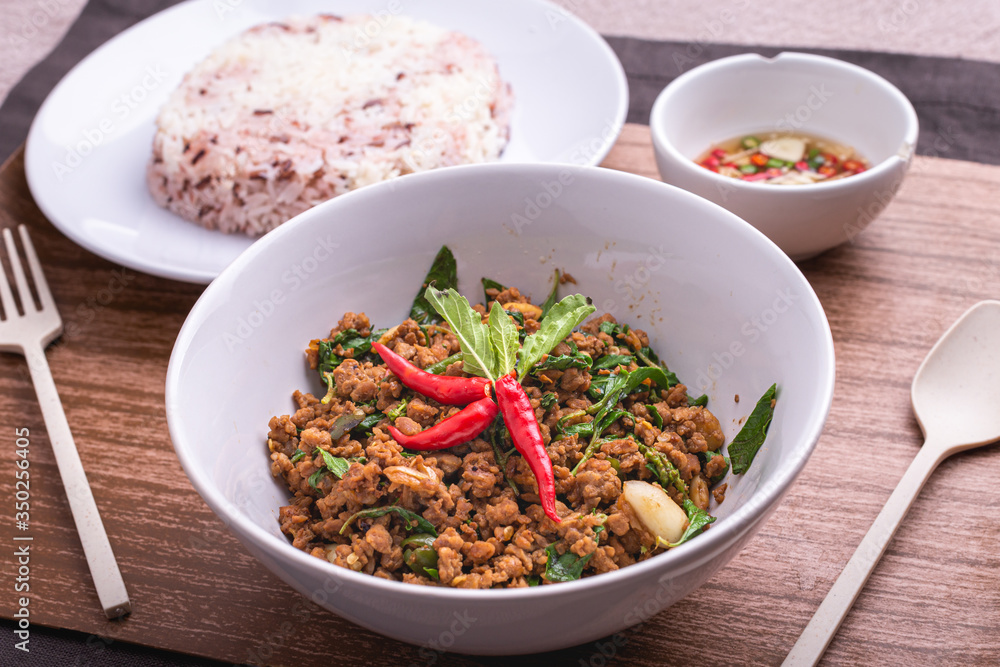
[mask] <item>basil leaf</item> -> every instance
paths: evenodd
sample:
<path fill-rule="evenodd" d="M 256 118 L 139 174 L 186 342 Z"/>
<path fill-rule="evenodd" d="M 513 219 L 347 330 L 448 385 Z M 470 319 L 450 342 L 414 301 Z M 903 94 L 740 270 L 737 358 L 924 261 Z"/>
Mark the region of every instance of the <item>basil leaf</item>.
<path fill-rule="evenodd" d="M 774 409 L 773 405 L 776 395 L 776 384 L 772 384 L 758 401 L 743 427 L 727 448 L 732 464 L 732 473 L 737 474 L 743 474 L 750 466 L 753 459 L 765 440 L 767 431 L 773 416 Z"/>
<path fill-rule="evenodd" d="M 335 442 L 339 440 L 346 434 L 358 426 L 365 420 L 366 416 L 361 410 L 356 409 L 354 413 L 346 413 L 339 416 L 335 419 L 330 429 L 331 440 Z"/>
<path fill-rule="evenodd" d="M 496 289 L 498 293 L 507 289 L 507 287 L 496 281 L 489 278 L 483 277 L 481 280 L 484 292 L 484 304 L 487 304 L 495 298 L 489 295 L 488 290 L 492 289 Z"/>
<path fill-rule="evenodd" d="M 317 448 L 317 452 L 321 455 L 324 464 L 327 469 L 339 479 L 343 478 L 344 474 L 346 474 L 350 467 L 350 462 L 346 459 L 339 457 L 333 455 L 321 448 Z"/>
<path fill-rule="evenodd" d="M 603 332 L 613 337 L 616 334 L 621 330 L 619 326 L 613 322 L 606 321 L 599 324 L 599 331 Z"/>
<path fill-rule="evenodd" d="M 647 406 L 647 407 L 650 414 L 656 427 L 662 429 L 663 425 L 663 419 L 661 413 L 652 405 Z"/>
<path fill-rule="evenodd" d="M 325 468 L 320 468 L 311 475 L 307 480 L 309 485 L 313 488 L 319 491 L 317 484 L 322 476 L 327 472 Z"/>
<path fill-rule="evenodd" d="M 349 517 L 338 533 L 342 535 L 349 526 L 358 519 L 363 518 L 377 518 L 389 513 L 396 513 L 406 521 L 406 526 L 407 531 L 418 529 L 418 532 L 427 533 L 437 537 L 438 535 L 436 528 L 427 520 L 411 511 L 398 506 L 385 506 L 362 510 Z"/>
<path fill-rule="evenodd" d="M 566 435 L 571 435 L 575 434 L 583 436 L 592 436 L 594 429 L 594 422 L 579 422 L 560 429 L 560 432 Z"/>
<path fill-rule="evenodd" d="M 558 289 L 560 284 L 560 273 L 559 269 L 554 270 L 553 285 L 551 290 L 547 298 L 541 306 L 542 313 L 539 318 L 539 321 L 543 320 L 550 310 L 556 304 L 557 300 Z"/>
<path fill-rule="evenodd" d="M 427 324 L 440 322 L 441 318 L 426 298 L 426 289 L 432 285 L 439 290 L 444 290 L 457 288 L 457 264 L 451 250 L 446 246 L 442 246 L 435 258 L 411 306 L 410 317 L 419 324 Z"/>
<path fill-rule="evenodd" d="M 540 579 L 537 575 L 533 575 L 527 578 L 527 582 L 529 587 L 535 587 L 540 585 Z"/>
<path fill-rule="evenodd" d="M 517 326 L 512 322 L 510 317 L 499 303 L 494 301 L 489 314 L 489 336 L 494 352 L 494 376 L 498 378 L 510 373 L 514 368 L 519 347 L 519 339 Z"/>
<path fill-rule="evenodd" d="M 546 547 L 547 559 L 545 573 L 545 579 L 554 582 L 574 581 L 580 579 L 584 567 L 593 555 L 592 553 L 581 558 L 570 551 L 559 556 L 553 543 Z"/>
<path fill-rule="evenodd" d="M 592 361 L 590 356 L 580 352 L 571 355 L 549 356 L 534 367 L 531 372 L 534 373 L 538 371 L 550 369 L 555 370 L 565 370 L 571 368 L 578 368 L 582 369 L 589 368 Z"/>
<path fill-rule="evenodd" d="M 595 400 L 599 400 L 604 396 L 607 385 L 613 376 L 609 374 L 610 375 L 593 375 L 591 378 L 591 382 L 587 392 L 588 396 Z"/>
<path fill-rule="evenodd" d="M 290 459 L 290 462 L 295 463 L 303 458 L 307 454 L 302 450 L 297 448 Z"/>
<path fill-rule="evenodd" d="M 335 346 L 331 341 L 320 341 L 318 344 L 318 360 L 317 371 L 323 379 L 327 373 L 330 373 L 343 361 L 332 351 Z"/>
<path fill-rule="evenodd" d="M 459 341 L 463 355 L 463 368 L 465 372 L 495 381 L 497 377 L 491 374 L 496 365 L 494 348 L 492 344 L 489 330 L 482 322 L 480 315 L 471 308 L 467 299 L 452 288 L 444 291 L 429 287 L 425 293 L 426 299 L 433 307 L 449 324 L 453 333 Z"/>
<path fill-rule="evenodd" d="M 558 396 L 554 393 L 550 392 L 543 395 L 540 400 L 540 404 L 544 409 L 548 409 L 558 402 Z"/>
<path fill-rule="evenodd" d="M 676 375 L 671 371 L 661 362 L 656 354 L 649 346 L 642 348 L 636 352 L 637 359 L 647 366 L 661 368 L 664 372 L 668 380 L 669 386 L 672 387 L 680 383 Z"/>
<path fill-rule="evenodd" d="M 370 415 L 366 416 L 355 428 L 365 431 L 369 431 L 383 419 L 383 414 L 376 411 Z"/>
<path fill-rule="evenodd" d="M 621 366 L 629 366 L 634 358 L 630 355 L 614 354 L 609 354 L 598 358 L 592 366 L 593 370 L 612 369 Z"/>
<path fill-rule="evenodd" d="M 576 294 L 566 297 L 554 305 L 541 323 L 538 331 L 526 337 L 519 351 L 519 381 L 523 381 L 534 365 L 568 335 L 575 327 L 596 310 L 586 297 Z"/>
<path fill-rule="evenodd" d="M 716 519 L 703 510 L 699 509 L 690 499 L 684 498 L 683 506 L 688 516 L 689 525 L 677 542 L 673 543 L 667 543 L 668 547 L 672 548 L 680 545 L 701 533 L 707 525 L 713 523 Z"/>
<path fill-rule="evenodd" d="M 439 374 L 446 370 L 448 366 L 462 358 L 462 353 L 458 352 L 440 361 L 434 363 L 422 369 L 426 372 L 434 374 Z"/>
<path fill-rule="evenodd" d="M 661 367 L 643 367 L 630 372 L 620 371 L 609 376 L 603 391 L 603 396 L 599 402 L 586 409 L 590 413 L 598 413 L 611 409 L 624 397 L 636 389 L 647 380 L 664 389 L 670 389 L 669 377 Z"/>
<path fill-rule="evenodd" d="M 424 572 L 426 572 L 428 576 L 435 580 L 440 580 L 439 574 L 439 570 L 436 568 L 424 568 Z"/>
<path fill-rule="evenodd" d="M 688 402 L 689 406 L 701 406 L 703 407 L 707 405 L 708 399 L 707 394 L 703 394 L 696 398 L 692 398 L 689 394 L 688 398 Z"/>

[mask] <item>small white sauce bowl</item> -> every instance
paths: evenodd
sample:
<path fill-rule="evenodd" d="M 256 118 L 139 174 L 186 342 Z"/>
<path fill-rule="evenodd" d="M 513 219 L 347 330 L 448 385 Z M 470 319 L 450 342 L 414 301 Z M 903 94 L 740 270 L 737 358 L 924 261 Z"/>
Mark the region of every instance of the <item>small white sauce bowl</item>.
<path fill-rule="evenodd" d="M 762 231 L 794 260 L 800 261 L 853 239 L 888 205 L 902 182 L 916 146 L 919 128 L 916 113 L 908 99 L 887 80 L 861 67 L 827 57 L 785 51 L 772 59 L 751 53 L 720 59 L 690 70 L 671 82 L 658 96 L 651 111 L 650 125 L 657 164 L 663 180 L 721 205 Z M 785 130 L 816 134 L 854 147 L 872 165 L 867 171 L 831 182 L 802 185 L 769 185 L 721 176 L 693 161 L 714 144 L 738 136 Z"/>

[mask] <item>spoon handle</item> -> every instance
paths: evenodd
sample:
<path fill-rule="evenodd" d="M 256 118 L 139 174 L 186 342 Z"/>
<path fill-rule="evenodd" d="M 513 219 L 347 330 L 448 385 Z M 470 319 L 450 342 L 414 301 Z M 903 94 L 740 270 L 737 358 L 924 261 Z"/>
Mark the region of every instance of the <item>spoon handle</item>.
<path fill-rule="evenodd" d="M 783 667 L 813 666 L 817 664 L 864 586 L 908 510 L 931 473 L 946 456 L 946 448 L 937 446 L 928 440 L 919 451 L 855 552 L 791 650 L 783 663 Z"/>

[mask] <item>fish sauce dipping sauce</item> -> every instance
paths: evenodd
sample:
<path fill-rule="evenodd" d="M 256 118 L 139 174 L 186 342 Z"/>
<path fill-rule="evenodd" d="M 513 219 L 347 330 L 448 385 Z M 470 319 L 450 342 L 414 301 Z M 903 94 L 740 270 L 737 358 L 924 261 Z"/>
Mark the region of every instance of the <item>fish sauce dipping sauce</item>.
<path fill-rule="evenodd" d="M 695 162 L 714 173 L 748 182 L 779 185 L 797 185 L 830 182 L 866 171 L 871 164 L 850 146 L 812 135 L 793 132 L 761 132 L 719 142 L 703 153 Z"/>
<path fill-rule="evenodd" d="M 649 119 L 657 163 L 662 179 L 725 207 L 763 232 L 794 260 L 803 260 L 854 238 L 879 215 L 898 190 L 906 174 L 917 141 L 918 123 L 912 104 L 890 82 L 865 69 L 835 59 L 799 53 L 782 53 L 772 59 L 749 53 L 717 60 L 693 69 L 676 78 L 658 96 Z M 800 183 L 794 187 L 761 187 L 760 168 L 786 168 L 758 164 L 755 173 L 736 178 L 706 168 L 697 162 L 706 160 L 705 153 L 728 139 L 749 137 L 763 142 L 795 137 L 807 144 L 804 169 L 797 168 L 794 161 L 785 176 L 795 173 L 816 182 Z M 854 169 L 849 177 L 823 174 L 809 163 L 809 143 L 818 139 L 848 146 L 868 161 L 863 170 Z M 820 151 L 836 155 L 836 150 Z"/>

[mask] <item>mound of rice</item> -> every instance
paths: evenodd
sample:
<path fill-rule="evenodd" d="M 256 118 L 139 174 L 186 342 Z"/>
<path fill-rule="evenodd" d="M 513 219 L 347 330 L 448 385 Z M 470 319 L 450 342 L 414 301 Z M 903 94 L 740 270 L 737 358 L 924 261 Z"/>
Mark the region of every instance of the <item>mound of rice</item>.
<path fill-rule="evenodd" d="M 480 43 L 462 34 L 400 16 L 376 18 L 366 15 L 343 17 L 324 15 L 256 26 L 228 41 L 188 73 L 160 113 L 147 175 L 148 187 L 158 204 L 206 228 L 255 235 L 265 233 L 297 214 L 325 200 L 364 185 L 437 167 L 496 160 L 507 143 L 512 96 L 509 86 L 501 80 L 496 63 Z"/>

